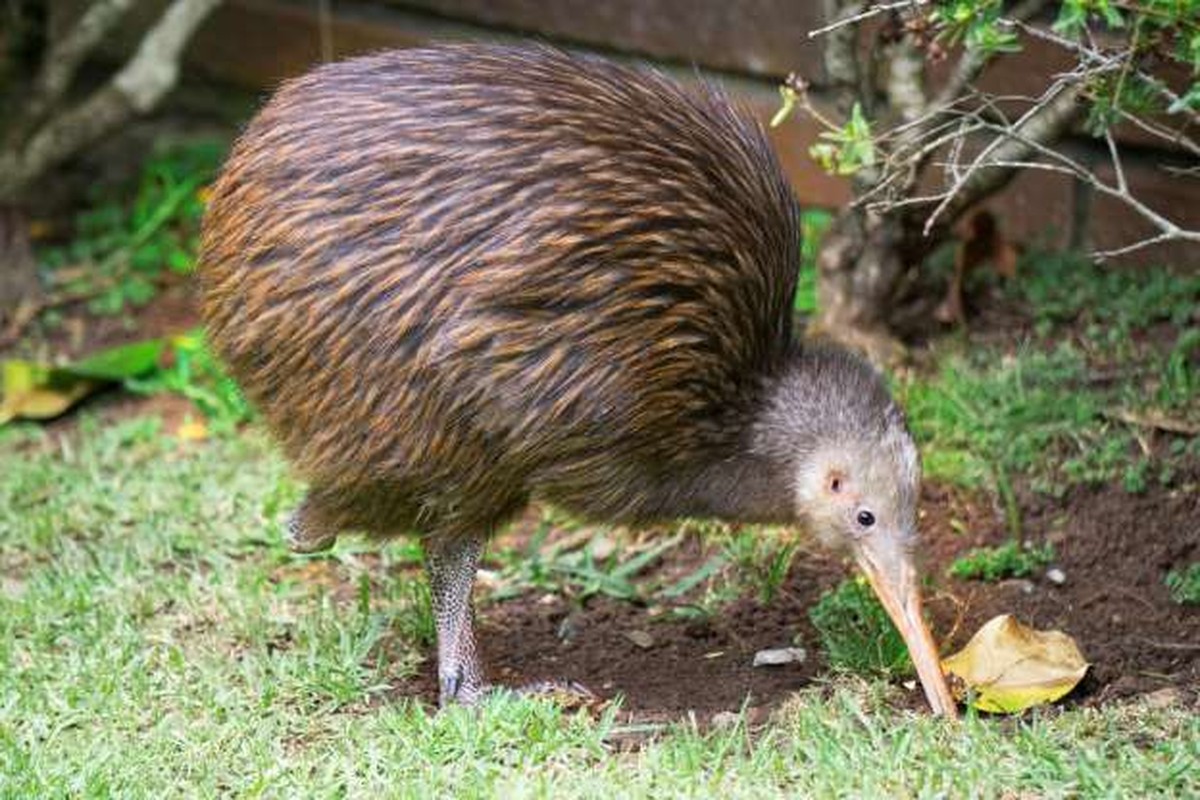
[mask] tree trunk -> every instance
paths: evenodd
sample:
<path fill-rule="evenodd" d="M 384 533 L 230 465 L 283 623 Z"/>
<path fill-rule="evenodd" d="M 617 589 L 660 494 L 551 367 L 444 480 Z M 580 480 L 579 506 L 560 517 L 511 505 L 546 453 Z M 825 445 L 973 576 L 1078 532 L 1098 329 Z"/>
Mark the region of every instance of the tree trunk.
<path fill-rule="evenodd" d="M 825 235 L 817 259 L 817 311 L 816 331 L 863 351 L 876 363 L 891 363 L 903 357 L 905 348 L 892 333 L 890 322 L 901 281 L 910 265 L 917 262 L 926 246 L 920 239 L 920 227 L 914 229 L 910 216 L 902 214 L 877 215 L 854 206 L 841 211 Z"/>
<path fill-rule="evenodd" d="M 43 294 L 30 241 L 28 219 L 18 207 L 0 205 L 0 345 L 12 338 L 12 334 L 22 328 L 35 313 Z"/>

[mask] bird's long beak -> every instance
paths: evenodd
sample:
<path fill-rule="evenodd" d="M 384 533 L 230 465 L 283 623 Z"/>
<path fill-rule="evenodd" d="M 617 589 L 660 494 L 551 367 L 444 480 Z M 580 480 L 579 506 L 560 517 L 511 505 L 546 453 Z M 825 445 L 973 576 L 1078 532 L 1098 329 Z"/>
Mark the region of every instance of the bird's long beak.
<path fill-rule="evenodd" d="M 949 718 L 956 718 L 957 710 L 941 668 L 937 647 L 923 618 L 921 597 L 917 573 L 910 554 L 898 544 L 898 537 L 878 533 L 861 541 L 855 548 L 855 557 L 857 562 L 905 641 L 926 697 L 934 713 Z"/>

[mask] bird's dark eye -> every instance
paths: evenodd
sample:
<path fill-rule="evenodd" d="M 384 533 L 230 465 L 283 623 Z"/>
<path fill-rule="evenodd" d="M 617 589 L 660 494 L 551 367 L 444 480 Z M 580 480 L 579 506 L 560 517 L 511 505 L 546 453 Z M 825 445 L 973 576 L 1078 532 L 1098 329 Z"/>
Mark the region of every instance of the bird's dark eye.
<path fill-rule="evenodd" d="M 866 510 L 858 511 L 857 520 L 858 524 L 864 528 L 872 526 L 875 522 L 875 517 L 872 512 Z"/>

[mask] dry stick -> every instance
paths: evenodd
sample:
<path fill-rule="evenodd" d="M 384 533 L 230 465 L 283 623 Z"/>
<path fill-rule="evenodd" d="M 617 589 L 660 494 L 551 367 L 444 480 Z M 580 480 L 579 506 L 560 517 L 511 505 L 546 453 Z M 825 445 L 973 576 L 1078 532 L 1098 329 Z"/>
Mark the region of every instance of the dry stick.
<path fill-rule="evenodd" d="M 1122 109 L 1117 109 L 1123 120 L 1137 127 L 1144 132 L 1161 138 L 1170 143 L 1187 150 L 1194 155 L 1200 156 L 1200 144 L 1191 139 L 1180 130 L 1170 129 L 1140 118 Z"/>
<path fill-rule="evenodd" d="M 1200 242 L 1200 232 L 1186 229 L 1147 206 L 1131 194 L 1127 187 L 1123 190 L 1103 182 L 1091 171 L 1075 160 L 1037 141 L 1023 137 L 1018 132 L 1002 130 L 998 131 L 1025 143 L 1040 154 L 1059 163 L 1058 171 L 1066 170 L 1098 191 L 1121 201 L 1134 210 L 1141 216 L 1160 230 L 1159 234 L 1123 247 L 1095 253 L 1096 258 L 1104 259 L 1134 251 L 1161 242 L 1176 240 Z M 1055 169 L 1041 162 L 1027 162 L 1022 165 L 1030 168 Z M 997 160 L 1000 167 L 1005 165 Z"/>
<path fill-rule="evenodd" d="M 979 189 L 986 189 L 989 184 L 1002 180 L 1004 176 L 985 179 L 978 177 L 978 171 L 984 169 L 992 170 L 999 167 L 1015 167 L 1018 161 L 1011 158 L 988 158 L 1011 133 L 1033 125 L 1041 108 L 1050 107 L 1053 98 L 1048 91 L 1018 122 L 1008 126 L 975 160 L 965 173 L 959 173 L 956 153 L 949 163 L 948 169 L 956 178 L 948 192 L 929 198 L 930 202 L 937 201 L 938 205 L 927 220 L 925 231 L 927 235 L 937 220 L 958 196 L 957 208 L 962 209 L 973 201 L 973 197 L 986 191 L 971 192 L 964 202 L 962 193 L 970 180 L 979 180 Z M 1024 18 L 1037 11 L 1041 4 L 1031 2 L 1012 18 L 1002 20 L 1005 24 L 1018 27 L 1031 34 L 1069 47 L 1084 58 L 1087 65 L 1095 65 L 1096 69 L 1060 76 L 1059 80 L 1078 79 L 1095 72 L 1121 68 L 1123 73 L 1129 69 L 1129 60 L 1107 57 L 1094 48 L 1089 49 L 1024 23 Z M 1138 243 L 1097 254 L 1101 257 L 1111 257 L 1162 241 L 1179 238 L 1190 239 L 1188 233 L 1157 215 L 1148 218 L 1162 231 L 1159 235 Z M 1115 142 L 1110 133 L 1106 135 L 1117 179 L 1116 195 L 1144 216 L 1148 209 L 1131 195 Z M 1140 126 L 1191 149 L 1195 144 L 1180 132 L 1172 136 L 1152 125 L 1133 118 Z M 971 64 L 960 62 L 956 71 L 956 76 L 970 71 Z M 1084 179 L 1095 186 L 1100 181 L 1089 173 Z M 1139 76 L 1154 83 L 1154 79 L 1139 72 Z M 1170 92 L 1169 99 L 1176 100 L 1178 96 Z M 1155 84 L 1160 91 L 1167 87 Z M 1062 127 L 1051 124 L 1047 128 Z M 1053 138 L 1051 136 L 1029 138 Z M 1020 166 L 1032 166 L 1027 163 Z"/>
<path fill-rule="evenodd" d="M 1060 110 L 1067 106 L 1074 107 L 1080 90 L 1072 91 L 1064 80 L 1057 80 L 1050 86 L 1035 105 L 1019 117 L 1011 127 L 1015 132 L 1027 126 L 1035 131 L 1035 136 L 1042 138 L 1052 138 L 1062 129 L 1066 127 L 1064 123 L 1074 116 L 1065 114 Z M 980 169 L 1007 139 L 1001 135 L 992 140 L 975 158 L 967 170 L 954 184 L 930 214 L 923 229 L 924 234 L 928 235 L 939 217 L 948 210 L 952 200 L 967 187 L 967 181 L 973 179 L 982 184 L 985 180 L 976 178 Z"/>
<path fill-rule="evenodd" d="M 909 45 L 907 50 L 900 51 L 893 56 L 887 92 L 894 106 L 902 108 L 907 121 L 888 132 L 885 136 L 897 138 L 896 148 L 887 159 L 894 166 L 883 169 L 874 184 L 855 199 L 854 205 L 862 205 L 866 200 L 903 179 L 898 193 L 908 193 L 915 185 L 926 161 L 937 147 L 922 147 L 914 159 L 900 158 L 899 154 L 909 147 L 928 141 L 941 126 L 938 121 L 942 114 L 962 101 L 958 96 L 966 85 L 978 75 L 989 59 L 978 51 L 964 50 L 950 78 L 932 103 L 927 98 L 914 48 Z M 852 3 L 841 6 L 827 4 L 826 13 L 831 16 L 840 12 L 843 17 L 828 25 L 809 33 L 809 38 L 839 30 L 838 36 L 829 38 L 825 52 L 828 70 L 844 85 L 854 85 L 857 72 L 857 60 L 852 49 L 853 37 L 838 29 L 864 21 L 883 12 L 905 8 L 916 9 L 925 2 L 879 4 L 859 13 L 860 4 Z M 1012 10 L 1016 19 L 1029 19 L 1044 7 L 1048 0 L 1027 0 Z"/>
<path fill-rule="evenodd" d="M 976 123 L 976 128 L 1000 133 L 975 160 L 959 180 L 948 189 L 939 193 L 905 198 L 880 206 L 883 212 L 908 206 L 937 204 L 944 214 L 954 220 L 964 209 L 1003 184 L 1013 173 L 1012 164 L 1031 155 L 1033 139 L 1018 132 L 1016 126 L 1027 119 L 1023 131 L 1032 131 L 1037 138 L 1052 139 L 1069 127 L 1077 115 L 1076 100 L 1082 90 L 1078 85 L 1060 91 L 1053 103 L 1040 102 L 1036 107 L 1041 112 L 1030 120 L 1030 112 L 1026 112 L 1017 122 L 998 125 L 987 120 L 977 111 L 960 112 Z M 1047 93 L 1061 85 L 1067 85 L 1065 81 L 1059 81 Z M 992 155 L 985 163 L 981 160 L 985 154 Z M 925 226 L 928 231 L 932 226 L 932 221 Z M 1011 168 L 999 169 L 1007 165 Z"/>
<path fill-rule="evenodd" d="M 1125 409 L 1118 409 L 1114 411 L 1100 411 L 1102 416 L 1136 427 L 1154 429 L 1184 435 L 1200 435 L 1200 424 L 1194 424 L 1186 421 L 1171 418 L 1152 412 L 1141 414 Z"/>
<path fill-rule="evenodd" d="M 984 163 L 978 156 L 962 179 L 943 192 L 894 202 L 885 208 L 934 203 L 940 208 L 950 207 L 952 200 L 959 209 L 970 204 L 971 199 L 964 200 L 961 190 L 968 180 L 983 181 L 988 171 L 1001 170 L 1000 180 L 1015 169 L 1038 169 L 1070 174 L 1102 193 L 1118 199 L 1160 230 L 1159 234 L 1122 247 L 1096 253 L 1096 257 L 1103 259 L 1131 252 L 1158 243 L 1175 240 L 1200 242 L 1200 232 L 1186 229 L 1145 205 L 1129 191 L 1114 141 L 1109 142 L 1118 176 L 1117 186 L 1112 186 L 1099 179 L 1093 172 L 1075 160 L 1046 145 L 1043 140 L 1053 138 L 1053 135 L 1038 135 L 1039 130 L 1045 131 L 1047 126 L 1029 123 L 1022 128 L 1019 123 L 997 124 L 985 119 L 979 111 L 961 112 L 974 120 L 982 127 L 998 134 L 989 147 L 995 154 Z M 1056 120 L 1051 107 L 1043 104 L 1044 122 L 1069 124 L 1073 114 Z M 1027 160 L 1027 155 L 1040 154 L 1057 164 Z M 1059 82 L 1073 82 L 1074 74 L 1060 76 Z M 1076 97 L 1082 92 L 1082 86 L 1077 83 L 1073 88 Z M 1108 59 L 1102 69 L 1114 68 L 1114 62 Z M 1070 110 L 1063 101 L 1058 107 L 1063 113 Z M 1073 103 L 1070 89 L 1065 96 Z M 1030 118 L 1028 111 L 1021 119 Z"/>

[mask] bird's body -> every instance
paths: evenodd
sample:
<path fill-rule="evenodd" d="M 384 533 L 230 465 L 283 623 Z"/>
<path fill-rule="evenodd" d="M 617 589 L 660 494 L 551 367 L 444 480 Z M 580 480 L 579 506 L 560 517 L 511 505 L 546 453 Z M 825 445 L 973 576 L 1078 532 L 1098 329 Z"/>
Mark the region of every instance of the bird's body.
<path fill-rule="evenodd" d="M 299 544 L 327 544 L 343 528 L 384 536 L 415 532 L 428 538 L 443 670 L 443 697 L 470 699 L 481 684 L 460 584 L 474 569 L 480 542 L 532 498 L 549 500 L 588 518 L 625 523 L 692 515 L 782 522 L 797 519 L 806 469 L 840 440 L 852 451 L 878 440 L 900 469 L 918 470 L 903 422 L 874 371 L 841 351 L 803 349 L 793 336 L 791 306 L 799 263 L 798 209 L 762 131 L 710 87 L 689 91 L 656 74 L 543 48 L 456 46 L 386 53 L 327 66 L 285 85 L 242 135 L 214 189 L 204 228 L 200 274 L 210 338 L 311 488 L 292 525 Z M 912 488 L 900 477 L 888 487 L 900 519 Z"/>
<path fill-rule="evenodd" d="M 432 533 L 474 532 L 497 523 L 536 492 L 589 516 L 622 520 L 662 515 L 660 485 L 736 452 L 747 412 L 792 345 L 791 304 L 799 261 L 798 209 L 765 141 L 714 94 L 688 95 L 670 81 L 604 62 L 572 58 L 549 50 L 450 48 L 434 51 L 398 51 L 326 67 L 286 86 L 245 133 L 214 191 L 202 270 L 210 335 L 321 500 L 314 512 L 329 524 L 389 535 L 419 526 Z"/>

